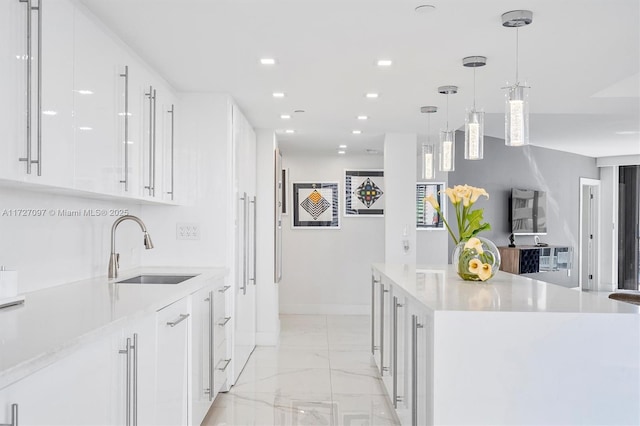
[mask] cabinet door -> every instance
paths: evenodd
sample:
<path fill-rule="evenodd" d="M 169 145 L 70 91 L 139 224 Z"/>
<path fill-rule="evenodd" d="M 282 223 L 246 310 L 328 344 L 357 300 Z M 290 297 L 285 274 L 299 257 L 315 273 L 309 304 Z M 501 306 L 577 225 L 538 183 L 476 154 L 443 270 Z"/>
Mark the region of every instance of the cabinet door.
<path fill-rule="evenodd" d="M 118 102 L 123 93 L 118 93 L 121 83 L 120 52 L 116 44 L 98 25 L 92 17 L 79 10 L 76 14 L 75 29 L 74 93 L 76 112 L 75 122 L 76 140 L 76 188 L 103 193 L 120 193 L 122 186 L 117 153 L 122 142 L 118 137 Z"/>
<path fill-rule="evenodd" d="M 187 300 L 183 299 L 157 312 L 157 371 L 156 394 L 156 425 L 172 425 L 187 424 L 187 398 L 188 394 L 187 383 L 187 353 L 189 317 Z"/>
<path fill-rule="evenodd" d="M 152 315 L 136 321 L 134 325 L 127 327 L 113 337 L 111 349 L 113 372 L 111 376 L 111 384 L 113 391 L 113 403 L 111 407 L 111 424 L 125 424 L 128 417 L 132 422 L 135 417 L 139 425 L 155 425 L 156 354 L 157 350 L 156 341 L 156 317 Z"/>
<path fill-rule="evenodd" d="M 0 157 L 0 178 L 20 180 L 26 176 L 26 166 L 24 162 L 20 162 L 19 158 L 25 156 L 26 150 L 26 65 L 27 61 L 26 40 L 26 30 L 27 8 L 26 3 L 21 3 L 17 1 L 1 1 L 0 6 L 0 37 L 2 41 L 0 45 L 0 73 L 3 77 L 0 83 L 0 98 L 4 100 L 0 104 L 0 137 L 2 141 L 3 153 Z"/>
<path fill-rule="evenodd" d="M 18 404 L 19 425 L 100 425 L 111 424 L 110 417 L 113 400 L 111 396 L 111 358 L 112 336 L 87 345 L 53 364 L 0 391 L 0 423 L 11 423 L 11 404 Z"/>
<path fill-rule="evenodd" d="M 215 396 L 215 392 L 213 388 L 213 378 L 211 366 L 211 362 L 213 355 L 214 335 L 213 323 L 214 293 L 213 286 L 208 286 L 191 295 L 192 330 L 191 349 L 191 363 L 192 367 L 190 404 L 192 408 L 190 419 L 192 424 L 199 425 L 208 411 Z"/>
<path fill-rule="evenodd" d="M 0 9 L 2 42 L 0 49 L 0 69 L 3 81 L 0 85 L 0 95 L 4 101 L 0 107 L 0 128 L 6 150 L 0 161 L 0 177 L 68 187 L 73 185 L 73 162 L 74 146 L 73 123 L 73 67 L 74 7 L 68 0 L 45 2 L 41 11 L 27 11 L 27 2 L 3 1 Z M 27 174 L 27 162 L 18 160 L 27 158 L 27 146 L 30 146 L 31 174 Z M 31 20 L 30 40 L 31 58 L 27 46 L 28 16 Z M 42 34 L 38 34 L 38 19 L 42 20 Z M 37 176 L 39 168 L 42 176 Z M 28 65 L 30 64 L 30 79 Z"/>

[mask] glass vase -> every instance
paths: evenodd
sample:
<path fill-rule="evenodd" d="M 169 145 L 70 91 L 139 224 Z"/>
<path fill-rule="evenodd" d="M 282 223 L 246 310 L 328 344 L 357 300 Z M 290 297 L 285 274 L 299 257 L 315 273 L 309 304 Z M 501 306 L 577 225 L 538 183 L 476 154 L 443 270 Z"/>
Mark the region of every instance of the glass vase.
<path fill-rule="evenodd" d="M 462 241 L 455 247 L 452 260 L 452 264 L 456 267 L 458 275 L 463 279 L 469 281 L 486 281 L 492 278 L 499 269 L 501 260 L 499 251 L 496 246 L 491 240 L 481 237 L 474 237 L 466 241 Z"/>

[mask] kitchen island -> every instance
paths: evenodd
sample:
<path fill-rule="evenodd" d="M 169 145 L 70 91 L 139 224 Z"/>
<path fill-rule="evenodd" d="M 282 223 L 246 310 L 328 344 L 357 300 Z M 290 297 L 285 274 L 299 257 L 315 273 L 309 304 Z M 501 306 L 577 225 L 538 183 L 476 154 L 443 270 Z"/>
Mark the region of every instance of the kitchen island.
<path fill-rule="evenodd" d="M 465 424 L 503 425 L 524 424 L 547 425 L 590 424 L 597 425 L 640 424 L 640 308 L 636 306 L 615 301 L 599 296 L 500 271 L 487 283 L 465 282 L 458 277 L 451 265 L 418 267 L 414 265 L 374 264 L 372 271 L 372 307 L 371 350 L 390 398 L 403 424 Z"/>

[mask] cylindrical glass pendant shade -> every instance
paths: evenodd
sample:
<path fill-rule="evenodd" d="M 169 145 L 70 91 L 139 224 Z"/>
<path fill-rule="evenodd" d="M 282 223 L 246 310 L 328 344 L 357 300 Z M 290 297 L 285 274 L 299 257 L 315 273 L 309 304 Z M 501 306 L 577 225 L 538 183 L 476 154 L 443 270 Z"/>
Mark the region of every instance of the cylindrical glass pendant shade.
<path fill-rule="evenodd" d="M 529 144 L 529 121 L 528 88 L 517 84 L 507 88 L 506 101 L 505 126 L 505 144 L 508 146 L 521 146 Z"/>
<path fill-rule="evenodd" d="M 483 159 L 484 122 L 484 112 L 472 109 L 467 111 L 465 122 L 465 151 L 464 158 L 467 160 L 479 160 Z"/>
<path fill-rule="evenodd" d="M 454 131 L 445 130 L 447 131 L 440 131 L 439 159 L 439 166 L 440 171 L 447 172 L 454 171 L 455 161 L 455 135 Z"/>
<path fill-rule="evenodd" d="M 422 144 L 422 178 L 426 180 L 434 179 L 435 175 L 434 164 L 434 158 L 435 150 L 433 144 Z"/>

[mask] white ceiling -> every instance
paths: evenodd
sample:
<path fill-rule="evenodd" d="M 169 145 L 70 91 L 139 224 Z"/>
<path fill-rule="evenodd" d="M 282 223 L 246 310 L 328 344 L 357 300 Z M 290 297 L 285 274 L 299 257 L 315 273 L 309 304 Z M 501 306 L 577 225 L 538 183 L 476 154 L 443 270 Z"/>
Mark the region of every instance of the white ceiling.
<path fill-rule="evenodd" d="M 640 2 L 636 0 L 437 0 L 429 1 L 387 0 L 81 0 L 90 9 L 178 90 L 227 92 L 232 95 L 255 128 L 294 129 L 295 135 L 280 134 L 282 151 L 336 152 L 338 144 L 348 144 L 348 153 L 361 153 L 368 148 L 381 149 L 385 132 L 426 133 L 427 117 L 418 111 L 422 105 L 438 105 L 439 111 L 431 117 L 431 135 L 446 123 L 446 96 L 437 93 L 439 85 L 458 85 L 459 93 L 449 96 L 449 122 L 452 129 L 463 125 L 465 108 L 473 103 L 473 70 L 462 66 L 462 57 L 474 55 L 487 56 L 487 66 L 477 69 L 476 104 L 487 112 L 486 135 L 504 138 L 504 86 L 515 79 L 516 29 L 501 26 L 501 13 L 515 9 L 533 10 L 533 23 L 519 30 L 520 78 L 530 84 L 531 144 L 595 157 L 617 155 L 640 154 Z M 418 14 L 413 9 L 422 3 L 437 6 L 430 14 Z M 393 59 L 391 68 L 382 69 L 374 65 L 377 59 Z M 274 66 L 260 65 L 259 58 L 274 57 L 278 63 Z M 368 100 L 363 95 L 371 90 L 381 94 L 378 100 Z M 273 99 L 274 90 L 286 93 L 285 99 Z M 361 113 L 371 117 L 365 123 L 356 119 Z M 280 120 L 280 114 L 292 114 L 291 120 Z M 353 136 L 352 129 L 360 129 L 364 133 Z M 292 113 L 299 108 L 307 112 Z"/>

